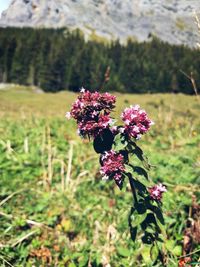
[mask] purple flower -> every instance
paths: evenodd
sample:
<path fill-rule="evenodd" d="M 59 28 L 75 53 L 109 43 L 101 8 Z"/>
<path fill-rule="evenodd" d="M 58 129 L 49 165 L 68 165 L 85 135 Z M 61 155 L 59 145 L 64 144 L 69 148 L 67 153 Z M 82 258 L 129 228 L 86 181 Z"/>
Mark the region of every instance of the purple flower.
<path fill-rule="evenodd" d="M 130 108 L 125 108 L 125 109 L 122 114 L 121 117 L 125 125 L 124 126 L 124 133 L 125 133 L 130 137 L 137 138 L 135 139 L 140 139 L 143 134 L 147 132 L 150 128 L 150 126 L 154 124 L 149 118 L 145 110 L 140 109 L 140 106 L 138 105 L 134 105 L 136 106 L 130 106 Z"/>
<path fill-rule="evenodd" d="M 100 173 L 104 176 L 103 179 L 114 179 L 117 185 L 120 186 L 121 186 L 123 180 L 122 179 L 123 172 L 125 171 L 124 161 L 124 157 L 123 155 L 112 150 L 108 151 L 103 154 L 101 159 L 102 161 L 102 166 L 100 170 Z"/>
<path fill-rule="evenodd" d="M 96 120 L 92 118 L 88 119 L 84 119 L 78 123 L 78 127 L 80 136 L 85 137 L 92 137 L 94 138 L 101 134 L 105 128 L 106 129 L 109 128 L 111 123 L 112 123 L 112 120 L 109 115 L 102 115 L 100 114 Z"/>
<path fill-rule="evenodd" d="M 79 132 L 81 136 L 86 137 L 86 136 L 95 138 L 98 135 L 103 131 L 103 129 L 109 128 L 113 120 L 110 118 L 110 114 L 113 108 L 115 107 L 116 97 L 108 93 L 101 94 L 98 92 L 91 92 L 82 88 L 79 95 L 77 99 L 72 106 L 71 110 L 69 114 L 67 112 L 67 116 L 75 119 L 78 125 Z"/>
<path fill-rule="evenodd" d="M 72 118 L 74 118 L 78 122 L 84 120 L 82 119 L 87 119 L 96 117 L 102 112 L 106 115 L 110 114 L 110 113 L 115 106 L 116 98 L 116 97 L 108 93 L 105 93 L 101 94 L 98 92 L 91 92 L 82 88 L 80 93 L 77 99 L 72 106 L 70 113 Z"/>
<path fill-rule="evenodd" d="M 160 184 L 154 186 L 148 189 L 151 199 L 158 201 L 161 201 L 162 197 L 162 194 L 167 191 L 166 187 L 160 183 Z"/>

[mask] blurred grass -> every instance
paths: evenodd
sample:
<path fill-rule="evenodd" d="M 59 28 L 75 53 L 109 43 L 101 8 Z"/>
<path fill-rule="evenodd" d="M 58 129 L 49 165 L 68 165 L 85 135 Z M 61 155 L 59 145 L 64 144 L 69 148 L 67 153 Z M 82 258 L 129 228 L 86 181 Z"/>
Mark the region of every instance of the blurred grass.
<path fill-rule="evenodd" d="M 127 219 L 131 203 L 131 194 L 125 190 L 121 192 L 112 182 L 108 183 L 102 181 L 98 173 L 98 157 L 93 151 L 91 142 L 81 140 L 76 133 L 76 126 L 73 122 L 65 120 L 65 114 L 76 97 L 76 93 L 64 92 L 53 94 L 43 94 L 24 87 L 0 91 L 0 213 L 0 232 L 1 236 L 0 247 L 0 259 L 2 266 L 7 266 L 5 260 L 15 266 L 91 266 L 104 266 L 108 263 L 112 266 L 152 266 L 152 260 L 146 256 L 148 248 L 144 247 L 139 240 L 135 244 L 130 240 Z M 168 186 L 168 192 L 165 196 L 164 201 L 168 239 L 170 249 L 173 253 L 168 253 L 168 266 L 177 266 L 177 256 L 181 255 L 182 236 L 192 199 L 195 194 L 199 197 L 200 171 L 200 158 L 199 154 L 200 142 L 200 123 L 199 118 L 200 104 L 194 96 L 176 95 L 122 95 L 117 93 L 117 105 L 116 114 L 112 115 L 117 118 L 123 108 L 132 104 L 140 104 L 148 113 L 155 123 L 151 130 L 140 142 L 152 164 L 156 166 L 150 173 L 155 182 L 161 181 Z M 45 223 L 45 227 L 39 227 L 28 224 L 27 220 Z M 21 241 L 28 233 L 33 234 Z M 10 218 L 4 214 L 13 215 Z M 197 254 L 193 257 L 197 261 Z M 163 266 L 158 264 L 154 266 Z"/>

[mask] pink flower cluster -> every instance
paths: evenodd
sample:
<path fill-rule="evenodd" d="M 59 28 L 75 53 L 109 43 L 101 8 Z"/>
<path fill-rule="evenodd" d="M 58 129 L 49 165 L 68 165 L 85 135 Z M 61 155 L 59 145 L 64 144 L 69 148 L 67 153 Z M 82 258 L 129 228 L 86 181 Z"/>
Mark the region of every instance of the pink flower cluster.
<path fill-rule="evenodd" d="M 104 115 L 100 114 L 97 119 L 97 120 L 90 118 L 82 120 L 78 123 L 78 131 L 80 135 L 84 137 L 87 136 L 91 137 L 95 137 L 100 134 L 103 130 L 104 129 L 108 128 L 112 122 L 112 120 L 109 115 Z"/>
<path fill-rule="evenodd" d="M 120 131 L 126 134 L 131 138 L 132 137 L 138 139 L 140 139 L 142 135 L 148 131 L 153 123 L 149 118 L 145 110 L 140 109 L 140 106 L 138 105 L 134 105 L 136 106 L 130 106 L 130 108 L 125 108 L 125 109 L 122 114 L 121 117 L 125 125 L 124 128 L 119 129 L 122 130 Z"/>
<path fill-rule="evenodd" d="M 162 194 L 167 191 L 166 187 L 160 183 L 160 184 L 154 186 L 150 188 L 149 187 L 149 192 L 151 199 L 158 201 L 161 201 L 162 197 Z"/>
<path fill-rule="evenodd" d="M 66 114 L 66 116 L 68 119 L 72 117 L 77 121 L 79 134 L 84 137 L 86 136 L 95 138 L 98 135 L 103 131 L 103 129 L 109 128 L 112 123 L 112 119 L 110 118 L 110 114 L 113 108 L 115 107 L 116 97 L 108 93 L 101 94 L 98 92 L 93 93 L 85 89 L 81 89 L 80 94 L 75 102 L 72 106 L 71 111 Z"/>
<path fill-rule="evenodd" d="M 101 159 L 102 161 L 102 166 L 100 170 L 100 172 L 104 177 L 104 179 L 114 179 L 117 185 L 120 186 L 122 183 L 122 175 L 125 170 L 124 162 L 124 158 L 123 155 L 112 150 L 109 151 L 104 153 Z"/>

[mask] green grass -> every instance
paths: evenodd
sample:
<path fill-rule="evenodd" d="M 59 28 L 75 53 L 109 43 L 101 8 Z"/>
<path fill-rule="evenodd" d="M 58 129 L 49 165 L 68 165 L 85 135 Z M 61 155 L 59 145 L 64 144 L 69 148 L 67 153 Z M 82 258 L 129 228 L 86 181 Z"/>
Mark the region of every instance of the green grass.
<path fill-rule="evenodd" d="M 74 93 L 65 92 L 54 94 L 38 94 L 31 90 L 24 87 L 0 92 L 0 221 L 0 266 L 9 266 L 8 262 L 14 266 L 91 266 L 104 266 L 109 263 L 113 266 L 152 266 L 152 260 L 147 257 L 148 247 L 144 247 L 139 239 L 134 243 L 130 238 L 127 219 L 131 203 L 131 195 L 128 189 L 121 191 L 111 182 L 103 182 L 98 172 L 99 167 L 98 156 L 94 153 L 91 142 L 81 140 L 76 134 L 76 126 L 73 122 L 64 120 L 65 112 L 70 109 L 70 105 L 76 97 Z M 165 195 L 163 208 L 165 216 L 167 235 L 167 247 L 172 253 L 167 252 L 168 266 L 177 266 L 177 257 L 181 255 L 181 249 L 185 225 L 193 195 L 199 197 L 198 192 L 200 181 L 200 138 L 199 134 L 200 124 L 199 118 L 200 104 L 195 97 L 182 95 L 124 95 L 116 94 L 118 98 L 116 116 L 120 114 L 124 107 L 133 104 L 140 104 L 149 114 L 155 123 L 150 132 L 141 139 L 140 144 L 155 167 L 150 174 L 155 182 L 160 181 L 168 185 L 168 191 Z M 198 254 L 193 254 L 193 260 L 198 260 Z M 44 224 L 39 226 L 28 220 Z M 200 247 L 195 245 L 194 250 Z"/>

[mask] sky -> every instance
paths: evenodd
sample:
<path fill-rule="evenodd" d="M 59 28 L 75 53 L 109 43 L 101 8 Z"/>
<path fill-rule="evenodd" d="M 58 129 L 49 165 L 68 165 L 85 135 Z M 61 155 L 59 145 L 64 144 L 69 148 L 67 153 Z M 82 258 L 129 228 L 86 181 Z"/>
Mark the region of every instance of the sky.
<path fill-rule="evenodd" d="M 3 11 L 8 8 L 9 4 L 10 4 L 11 0 L 0 0 L 0 15 L 2 12 Z"/>

